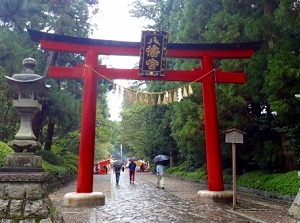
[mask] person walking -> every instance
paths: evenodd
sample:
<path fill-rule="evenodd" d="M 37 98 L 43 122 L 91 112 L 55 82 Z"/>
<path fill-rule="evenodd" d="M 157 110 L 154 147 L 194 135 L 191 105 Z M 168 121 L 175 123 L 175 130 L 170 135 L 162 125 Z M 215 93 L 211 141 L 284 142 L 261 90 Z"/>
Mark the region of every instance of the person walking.
<path fill-rule="evenodd" d="M 114 163 L 113 166 L 113 170 L 115 174 L 116 180 L 116 184 L 119 185 L 119 181 L 120 177 L 121 168 L 120 164 Z"/>
<path fill-rule="evenodd" d="M 144 165 L 145 164 L 141 163 L 140 168 L 140 172 L 144 172 Z"/>
<path fill-rule="evenodd" d="M 134 161 L 131 161 L 128 167 L 129 168 L 130 182 L 130 183 L 134 183 L 135 177 L 135 173 L 136 165 Z"/>
<path fill-rule="evenodd" d="M 157 179 L 157 188 L 165 189 L 164 188 L 164 166 L 160 163 L 162 162 L 158 162 L 156 167 Z"/>

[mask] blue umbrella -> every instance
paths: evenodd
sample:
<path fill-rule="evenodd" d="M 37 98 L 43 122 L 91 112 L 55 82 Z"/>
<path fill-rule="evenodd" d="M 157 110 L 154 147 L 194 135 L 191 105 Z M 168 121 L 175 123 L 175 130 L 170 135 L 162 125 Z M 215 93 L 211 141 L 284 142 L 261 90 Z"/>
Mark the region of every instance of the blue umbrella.
<path fill-rule="evenodd" d="M 158 155 L 154 157 L 152 161 L 156 163 L 157 162 L 166 161 L 164 160 L 169 160 L 169 156 L 165 155 Z"/>

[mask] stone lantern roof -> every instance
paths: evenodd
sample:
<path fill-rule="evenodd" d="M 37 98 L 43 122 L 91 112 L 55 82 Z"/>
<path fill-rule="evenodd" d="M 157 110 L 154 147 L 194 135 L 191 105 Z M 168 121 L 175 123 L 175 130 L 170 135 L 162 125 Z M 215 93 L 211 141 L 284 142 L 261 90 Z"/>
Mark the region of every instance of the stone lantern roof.
<path fill-rule="evenodd" d="M 13 88 L 16 91 L 24 93 L 37 93 L 42 96 L 49 87 L 50 89 L 50 85 L 46 85 L 44 81 L 44 77 L 34 73 L 33 69 L 36 67 L 37 63 L 35 59 L 31 58 L 27 58 L 23 60 L 23 72 L 19 74 L 15 74 L 11 77 L 7 76 L 4 77 L 7 78 L 8 82 Z"/>

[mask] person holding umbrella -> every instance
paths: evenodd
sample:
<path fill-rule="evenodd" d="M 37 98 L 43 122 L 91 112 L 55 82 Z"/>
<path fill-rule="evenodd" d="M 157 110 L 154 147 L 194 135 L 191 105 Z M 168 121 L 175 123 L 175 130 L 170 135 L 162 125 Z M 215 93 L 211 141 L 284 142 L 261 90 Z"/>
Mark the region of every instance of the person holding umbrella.
<path fill-rule="evenodd" d="M 164 188 L 164 166 L 162 165 L 162 161 L 169 160 L 169 157 L 166 155 L 158 155 L 153 158 L 153 162 L 157 163 L 156 167 L 157 179 L 157 188 L 165 189 Z"/>
<path fill-rule="evenodd" d="M 119 185 L 120 174 L 122 166 L 124 165 L 122 161 L 118 160 L 114 162 L 113 165 L 113 170 L 115 174 L 116 178 L 116 184 Z"/>
<path fill-rule="evenodd" d="M 162 162 L 157 162 L 156 168 L 157 178 L 157 188 L 165 189 L 164 188 L 164 166 L 160 163 Z"/>

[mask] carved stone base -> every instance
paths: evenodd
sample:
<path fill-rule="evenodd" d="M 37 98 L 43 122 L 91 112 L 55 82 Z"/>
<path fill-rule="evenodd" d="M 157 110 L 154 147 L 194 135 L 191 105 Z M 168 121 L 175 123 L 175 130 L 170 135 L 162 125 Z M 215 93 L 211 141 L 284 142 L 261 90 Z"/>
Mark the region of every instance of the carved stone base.
<path fill-rule="evenodd" d="M 16 139 L 12 141 L 7 142 L 9 143 L 8 144 L 16 153 L 25 152 L 35 152 L 39 147 L 40 149 L 40 143 L 36 141 L 32 140 L 22 139 L 23 140 Z"/>
<path fill-rule="evenodd" d="M 96 206 L 103 206 L 105 203 L 105 195 L 101 192 L 83 193 L 69 192 L 71 193 L 67 193 L 64 197 L 64 205 L 67 206 L 76 206 L 78 207 L 83 206 L 87 207 Z"/>
<path fill-rule="evenodd" d="M 45 172 L 38 173 L 16 172 L 12 173 L 2 172 L 0 174 L 0 218 L 3 223 L 7 222 L 11 223 L 24 221 L 29 222 L 48 222 L 63 223 L 64 221 L 53 205 L 50 198 L 49 198 L 45 182 L 48 176 Z"/>
<path fill-rule="evenodd" d="M 33 153 L 14 153 L 9 155 L 5 158 L 4 167 L 0 169 L 0 172 L 43 172 L 42 165 L 42 157 L 34 155 Z"/>
<path fill-rule="evenodd" d="M 62 223 L 65 221 L 60 216 L 56 210 L 56 207 L 52 204 L 47 188 L 48 173 L 44 172 L 42 168 L 42 158 L 31 153 L 16 153 L 6 156 L 4 167 L 0 169 L 0 215 L 1 223 L 8 223 L 31 222 L 40 223 L 45 222 Z"/>
<path fill-rule="evenodd" d="M 197 199 L 198 203 L 204 204 L 223 203 L 229 204 L 232 203 L 233 197 L 233 192 L 231 191 L 215 191 L 201 190 L 203 191 L 198 191 L 197 195 Z"/>

